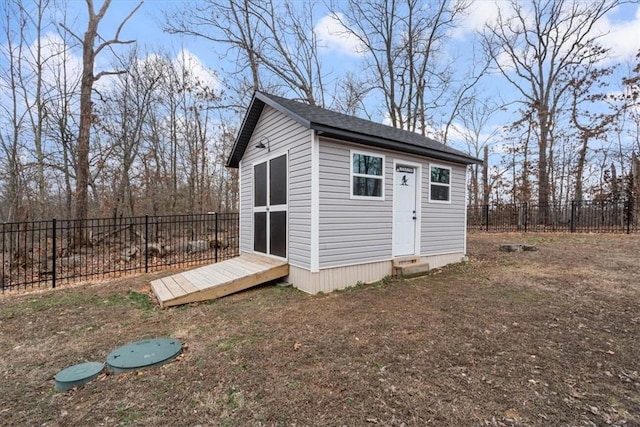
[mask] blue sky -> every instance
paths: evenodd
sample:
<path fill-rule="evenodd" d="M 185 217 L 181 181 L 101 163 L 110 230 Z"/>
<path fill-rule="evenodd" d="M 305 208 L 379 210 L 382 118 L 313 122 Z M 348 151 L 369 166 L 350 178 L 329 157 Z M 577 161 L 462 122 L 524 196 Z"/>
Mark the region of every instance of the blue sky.
<path fill-rule="evenodd" d="M 170 10 L 178 10 L 189 2 L 165 0 L 147 0 L 125 28 L 121 38 L 137 39 L 140 47 L 152 49 L 160 46 L 170 51 L 185 49 L 193 54 L 206 66 L 214 70 L 230 66 L 219 59 L 224 48 L 203 40 L 166 35 L 159 29 L 164 19 L 163 13 Z M 630 62 L 640 47 L 640 4 L 636 2 L 620 6 L 606 17 L 594 31 L 607 34 L 602 40 L 611 50 L 611 61 Z M 335 70 L 335 74 L 340 74 L 347 69 L 358 73 L 361 62 L 356 52 L 356 43 L 340 34 L 340 29 L 335 21 L 331 20 L 323 6 L 319 2 L 314 11 L 316 17 L 315 28 L 325 47 L 323 57 L 324 64 L 328 70 Z M 468 59 L 471 55 L 473 32 L 482 28 L 485 24 L 495 18 L 500 8 L 504 11 L 508 2 L 500 0 L 475 0 L 472 5 L 466 18 L 452 34 L 452 42 L 449 47 L 452 56 L 459 58 L 461 70 L 469 67 Z M 101 28 L 102 32 L 105 36 L 112 33 L 115 26 L 139 3 L 134 0 L 114 0 Z M 500 92 L 500 96 L 508 100 L 510 95 L 501 78 L 497 77 L 485 79 L 483 83 L 488 90 Z M 72 0 L 71 4 L 84 8 L 84 0 Z"/>
<path fill-rule="evenodd" d="M 156 51 L 160 49 L 176 54 L 182 52 L 187 55 L 196 72 L 207 74 L 207 67 L 215 72 L 234 66 L 224 56 L 226 48 L 201 39 L 180 37 L 163 33 L 161 29 L 165 12 L 187 7 L 189 1 L 157 0 L 146 0 L 140 9 L 122 30 L 121 40 L 135 39 L 142 51 Z M 331 18 L 321 2 L 316 2 L 314 8 L 315 30 L 323 45 L 322 56 L 323 65 L 329 72 L 329 79 L 341 76 L 347 71 L 361 74 L 362 58 L 358 53 L 357 42 L 345 36 L 336 20 Z M 601 39 L 605 45 L 611 48 L 611 62 L 631 63 L 640 46 L 640 4 L 636 2 L 620 6 L 601 21 L 595 31 L 606 35 Z M 472 65 L 469 61 L 472 56 L 474 32 L 495 18 L 499 9 L 505 10 L 508 2 L 501 0 L 474 0 L 464 21 L 453 31 L 447 53 L 460 63 L 455 66 L 459 70 L 466 70 Z M 117 26 L 139 2 L 135 0 L 114 0 L 100 27 L 100 33 L 106 38 L 111 38 Z M 480 92 L 495 100 L 513 101 L 515 94 L 500 75 L 486 77 L 481 83 Z M 84 0 L 67 0 L 69 16 L 77 17 L 73 27 L 81 35 L 86 24 L 86 4 Z M 486 136 L 512 121 L 514 117 L 508 110 L 495 115 L 485 132 Z M 376 121 L 386 121 L 379 99 L 371 98 L 368 111 Z M 96 69 L 110 68 L 112 58 L 105 50 L 96 63 Z M 493 151 L 498 154 L 501 149 L 495 145 Z M 629 71 L 623 64 L 619 72 Z M 97 9 L 102 2 L 95 0 Z"/>

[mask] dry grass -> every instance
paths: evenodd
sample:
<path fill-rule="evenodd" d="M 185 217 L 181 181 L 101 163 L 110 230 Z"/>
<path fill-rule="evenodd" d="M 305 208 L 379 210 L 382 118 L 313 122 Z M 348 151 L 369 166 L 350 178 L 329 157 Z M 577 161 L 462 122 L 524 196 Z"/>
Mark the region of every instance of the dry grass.
<path fill-rule="evenodd" d="M 325 295 L 309 296 L 290 288 L 265 286 L 216 301 L 161 311 L 146 296 L 149 276 L 0 299 L 0 328 L 1 422 L 7 425 L 432 425 L 444 426 L 519 425 L 640 425 L 640 261 L 640 237 L 601 235 L 469 235 L 470 264 L 453 266 L 418 279 L 380 283 Z M 130 341 L 163 336 L 177 337 L 187 346 L 182 358 L 169 364 L 135 373 L 105 376 L 81 388 L 63 393 L 53 393 L 53 376 L 66 366 L 90 360 L 104 361 L 109 351 Z M 505 253 L 497 251 L 499 242 L 537 244 L 537 252 Z"/>

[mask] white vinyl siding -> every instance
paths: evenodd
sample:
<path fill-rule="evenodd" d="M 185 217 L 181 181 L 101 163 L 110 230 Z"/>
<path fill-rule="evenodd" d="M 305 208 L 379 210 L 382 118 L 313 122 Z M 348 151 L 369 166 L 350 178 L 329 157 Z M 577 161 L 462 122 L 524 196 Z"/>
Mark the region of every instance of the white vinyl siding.
<path fill-rule="evenodd" d="M 248 252 L 253 252 L 253 186 L 252 178 L 253 174 L 253 164 L 273 155 L 288 153 L 289 183 L 288 206 L 288 258 L 290 263 L 308 269 L 310 265 L 311 195 L 311 145 L 310 132 L 301 125 L 269 106 L 265 106 L 254 132 L 241 161 L 241 205 L 240 210 L 242 227 L 241 232 L 241 251 Z M 265 148 L 260 149 L 255 147 L 265 136 L 269 139 L 270 152 Z"/>
<path fill-rule="evenodd" d="M 350 265 L 368 262 L 390 260 L 392 248 L 392 204 L 390 198 L 351 198 L 350 172 L 352 168 L 350 149 L 360 150 L 360 147 L 340 142 L 320 139 L 319 154 L 319 268 L 323 268 Z M 384 193 L 390 194 L 392 182 L 392 162 L 387 157 L 384 161 Z M 366 154 L 374 154 L 384 158 L 384 152 L 375 152 L 369 147 Z"/>
<path fill-rule="evenodd" d="M 319 258 L 320 269 L 392 259 L 392 238 L 393 162 L 409 162 L 422 165 L 423 171 L 430 171 L 431 159 L 383 150 L 378 153 L 385 156 L 385 200 L 374 199 L 360 200 L 350 198 L 349 171 L 351 149 L 373 152 L 372 148 L 321 138 L 320 143 Z M 465 205 L 466 169 L 463 165 L 441 162 L 441 166 L 451 168 L 450 181 L 450 203 L 431 203 L 429 195 L 430 173 L 422 173 L 422 191 L 420 206 L 420 255 L 438 255 L 464 252 L 465 226 Z"/>
<path fill-rule="evenodd" d="M 428 195 L 422 199 L 421 249 L 421 255 L 431 255 L 464 252 L 465 230 L 465 212 L 466 166 L 453 164 L 438 165 L 451 168 L 449 193 L 450 203 L 434 203 Z M 430 190 L 430 173 L 425 173 L 423 177 L 423 192 Z"/>

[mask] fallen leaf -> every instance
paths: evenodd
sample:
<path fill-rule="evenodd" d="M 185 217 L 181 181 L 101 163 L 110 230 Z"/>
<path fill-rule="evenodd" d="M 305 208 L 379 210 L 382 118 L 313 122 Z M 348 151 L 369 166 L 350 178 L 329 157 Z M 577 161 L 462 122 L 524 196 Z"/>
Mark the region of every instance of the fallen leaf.
<path fill-rule="evenodd" d="M 571 390 L 570 395 L 570 396 L 578 399 L 582 399 L 584 396 L 580 393 L 575 390 Z"/>
<path fill-rule="evenodd" d="M 298 342 L 297 342 L 293 344 L 294 351 L 295 351 L 299 350 L 302 346 L 302 344 Z"/>

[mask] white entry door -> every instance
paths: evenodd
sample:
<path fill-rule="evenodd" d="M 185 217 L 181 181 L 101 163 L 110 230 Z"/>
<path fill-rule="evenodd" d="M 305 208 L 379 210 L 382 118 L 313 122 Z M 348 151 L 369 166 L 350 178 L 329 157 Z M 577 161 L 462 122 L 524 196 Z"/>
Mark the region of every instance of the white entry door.
<path fill-rule="evenodd" d="M 395 168 L 393 200 L 394 216 L 393 251 L 393 256 L 403 256 L 416 255 L 415 245 L 417 220 L 418 216 L 416 210 L 416 196 L 417 172 L 415 167 L 397 164 Z"/>

